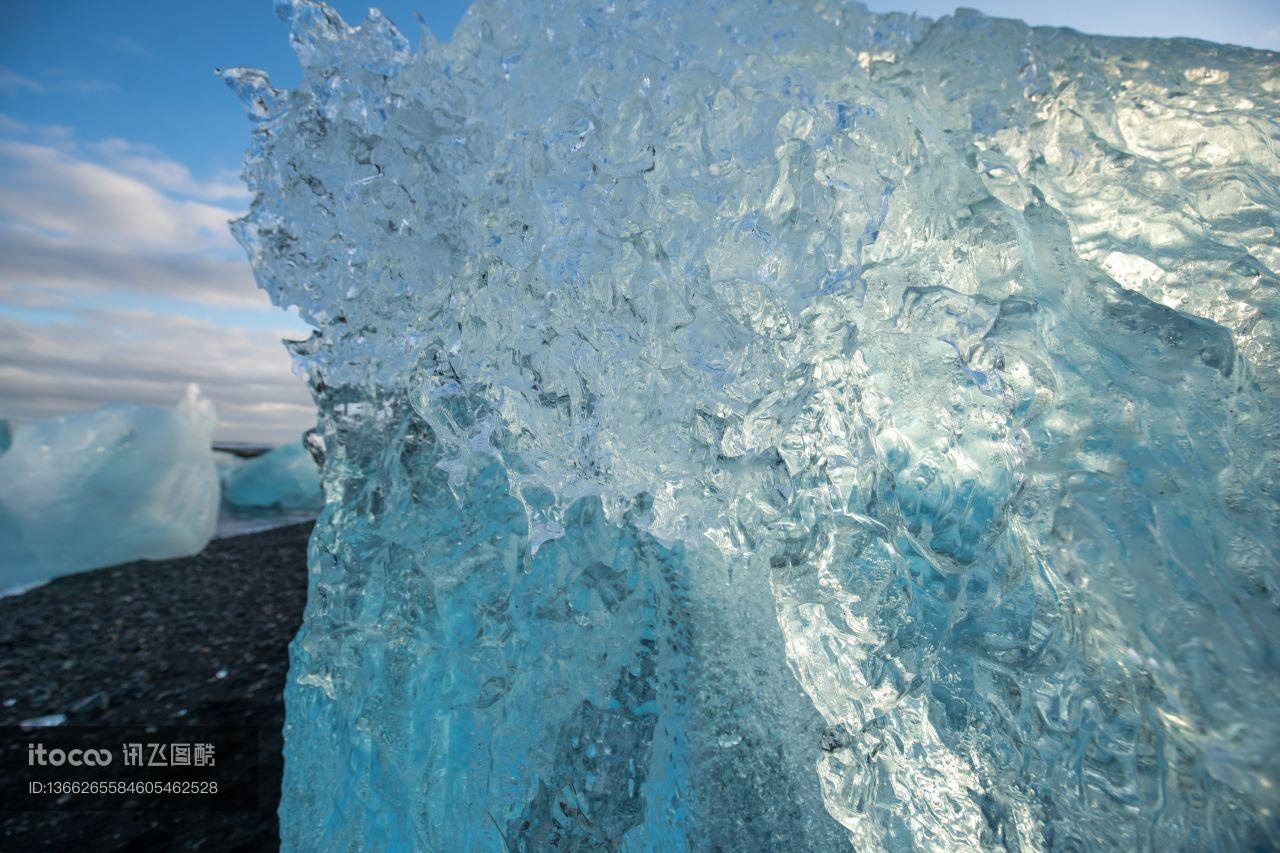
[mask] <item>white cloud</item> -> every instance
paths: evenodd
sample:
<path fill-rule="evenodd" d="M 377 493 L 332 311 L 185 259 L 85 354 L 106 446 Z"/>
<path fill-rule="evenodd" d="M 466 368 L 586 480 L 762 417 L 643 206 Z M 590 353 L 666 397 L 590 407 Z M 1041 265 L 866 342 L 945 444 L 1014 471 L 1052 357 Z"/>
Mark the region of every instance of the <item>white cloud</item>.
<path fill-rule="evenodd" d="M 26 91 L 38 94 L 45 92 L 45 87 L 37 81 L 22 75 L 7 66 L 0 66 L 0 92 L 12 94 Z"/>
<path fill-rule="evenodd" d="M 119 36 L 101 38 L 101 43 L 119 53 L 145 59 L 154 59 L 153 51 L 126 35 L 117 35 Z"/>
<path fill-rule="evenodd" d="M 10 120 L 0 126 L 0 132 L 23 139 L 0 139 L 0 298 L 15 299 L 19 291 L 32 289 L 114 291 L 131 291 L 211 304 L 266 305 L 265 295 L 255 287 L 246 259 L 229 233 L 228 222 L 238 214 L 220 202 L 230 199 L 244 206 L 248 196 L 225 175 L 207 181 L 197 180 L 185 166 L 162 156 L 157 150 L 118 139 L 79 145 L 63 128 L 37 128 Z"/>
<path fill-rule="evenodd" d="M 74 130 L 66 125 L 52 125 L 48 124 L 34 125 L 21 121 L 0 113 L 0 137 L 20 137 L 30 140 L 34 140 L 53 145 L 68 145 L 72 143 L 74 138 Z"/>
<path fill-rule="evenodd" d="M 115 90 L 119 87 L 112 81 L 86 76 L 79 72 L 69 69 L 52 69 L 41 75 L 39 79 L 22 74 L 7 66 L 0 66 L 0 92 L 11 94 L 26 92 L 37 94 L 59 93 L 82 94 L 91 94 Z"/>
<path fill-rule="evenodd" d="M 227 440 L 289 441 L 314 422 L 314 410 L 302 379 L 294 376 L 278 330 L 298 325 L 273 307 L 255 285 L 245 256 L 229 234 L 228 222 L 248 197 L 227 174 L 201 179 L 154 148 L 116 139 L 83 144 L 66 128 L 34 126 L 0 118 L 0 416 L 29 421 L 119 400 L 171 404 L 189 381 L 200 384 L 219 407 L 218 436 Z"/>
<path fill-rule="evenodd" d="M 73 236 L 49 235 L 33 231 L 7 231 L 0 227 L 0 300 L 30 305 L 28 293 L 38 290 L 45 298 L 66 302 L 87 291 L 104 292 L 127 291 L 219 306 L 266 307 L 269 303 L 266 294 L 257 288 L 246 260 L 216 253 L 174 251 L 166 252 L 144 252 L 132 247 L 88 244 Z"/>
<path fill-rule="evenodd" d="M 34 325 L 0 314 L 0 417 L 24 420 L 44 418 L 120 400 L 167 405 L 177 400 L 188 381 L 198 383 L 219 408 L 218 435 L 219 439 L 279 442 L 292 440 L 315 422 L 315 412 L 303 380 L 294 375 L 281 342 L 282 332 L 249 330 L 194 318 L 143 311 L 100 311 L 70 313 L 65 321 Z"/>
<path fill-rule="evenodd" d="M 0 182 L 0 215 L 23 230 L 43 231 L 98 246 L 123 246 L 143 251 L 233 249 L 235 245 L 226 227 L 235 212 L 206 202 L 172 198 L 143 180 L 45 145 L 6 140 L 0 141 L 0 168 L 7 174 Z"/>
<path fill-rule="evenodd" d="M 109 166 L 133 176 L 160 190 L 212 201 L 232 201 L 247 207 L 250 195 L 236 173 L 222 173 L 207 181 L 196 180 L 186 166 L 166 158 L 156 149 L 150 146 L 114 138 L 86 145 L 86 149 L 96 154 Z"/>

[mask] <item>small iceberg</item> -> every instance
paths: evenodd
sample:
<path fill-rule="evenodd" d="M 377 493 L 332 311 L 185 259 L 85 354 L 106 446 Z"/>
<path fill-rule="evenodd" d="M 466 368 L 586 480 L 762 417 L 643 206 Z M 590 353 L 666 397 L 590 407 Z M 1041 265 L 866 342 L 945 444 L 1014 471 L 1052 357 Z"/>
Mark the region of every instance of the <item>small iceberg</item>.
<path fill-rule="evenodd" d="M 115 403 L 96 410 L 16 426 L 5 431 L 12 444 L 0 455 L 0 588 L 34 584 L 56 576 L 141 559 L 163 559 L 192 555 L 202 550 L 214 534 L 219 504 L 219 481 L 209 449 L 216 419 L 213 403 L 192 384 L 175 407 Z"/>
<path fill-rule="evenodd" d="M 219 468 L 223 486 L 223 501 L 234 510 L 318 510 L 323 503 L 318 470 L 310 454 L 298 441 L 277 447 L 259 456 L 247 459 L 241 459 L 225 454 L 220 454 Z"/>

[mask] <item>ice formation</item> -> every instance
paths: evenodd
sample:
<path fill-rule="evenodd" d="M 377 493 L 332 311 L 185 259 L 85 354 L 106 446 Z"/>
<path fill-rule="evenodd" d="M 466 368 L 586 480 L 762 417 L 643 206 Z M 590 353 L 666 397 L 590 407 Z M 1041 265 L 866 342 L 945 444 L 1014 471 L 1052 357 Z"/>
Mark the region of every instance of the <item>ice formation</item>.
<path fill-rule="evenodd" d="M 356 29 L 316 2 L 281 3 L 305 75 L 296 91 L 279 91 L 257 70 L 226 73 L 257 125 L 245 172 L 256 199 L 237 229 L 263 288 L 318 329 L 294 349 L 321 409 L 327 503 L 311 543 L 311 597 L 292 653 L 281 835 L 288 849 L 1141 849 L 1268 847 L 1280 843 L 1278 465 L 1276 312 L 1280 281 L 1280 65 L 1275 54 L 1187 41 L 1102 39 L 964 12 L 933 22 L 836 2 L 478 2 L 449 43 L 412 45 L 376 11 Z"/>
<path fill-rule="evenodd" d="M 223 470 L 223 500 L 232 508 L 297 510 L 318 508 L 323 502 L 316 463 L 299 441 L 277 447 L 257 457 L 226 464 Z"/>
<path fill-rule="evenodd" d="M 93 411 L 15 426 L 9 447 L 0 457 L 0 588 L 34 583 L 59 575 L 140 559 L 159 559 L 189 555 L 201 551 L 213 535 L 218 511 L 219 486 L 209 448 L 216 418 L 213 404 L 192 385 L 174 408 L 118 403 Z"/>
<path fill-rule="evenodd" d="M 213 459 L 217 475 L 224 494 L 230 477 L 236 471 L 245 463 L 245 459 L 235 453 L 220 449 L 215 447 L 213 451 Z"/>

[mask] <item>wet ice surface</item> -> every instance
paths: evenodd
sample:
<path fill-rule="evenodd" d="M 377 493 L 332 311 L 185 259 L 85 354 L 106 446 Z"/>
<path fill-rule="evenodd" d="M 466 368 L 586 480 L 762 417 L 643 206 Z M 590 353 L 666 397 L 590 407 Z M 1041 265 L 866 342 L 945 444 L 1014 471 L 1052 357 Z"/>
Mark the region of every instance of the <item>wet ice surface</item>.
<path fill-rule="evenodd" d="M 62 725 L 66 722 L 67 718 L 66 714 L 52 714 L 20 721 L 19 725 L 22 729 L 26 730 L 49 727 L 54 727 Z"/>
<path fill-rule="evenodd" d="M 241 514 L 296 511 L 311 511 L 312 518 L 323 502 L 316 463 L 301 442 L 283 444 L 251 458 L 239 458 L 227 453 L 217 453 L 224 507 Z"/>
<path fill-rule="evenodd" d="M 317 513 L 313 510 L 300 510 L 288 511 L 272 509 L 250 510 L 231 508 L 224 505 L 219 512 L 214 538 L 219 539 L 237 536 L 299 524 L 315 520 Z"/>
<path fill-rule="evenodd" d="M 18 596 L 47 584 L 51 578 L 42 580 L 34 581 L 12 585 L 0 588 L 0 598 Z"/>
<path fill-rule="evenodd" d="M 214 455 L 222 490 L 222 500 L 214 538 L 232 537 L 315 520 L 323 500 L 316 463 L 299 440 L 275 447 L 226 444 L 215 446 Z"/>
<path fill-rule="evenodd" d="M 265 289 L 320 330 L 294 351 L 321 405 L 327 503 L 313 538 L 308 612 L 291 660 L 282 831 L 286 847 L 726 849 L 1229 848 L 1277 845 L 1277 529 L 1280 424 L 1276 423 L 1280 72 L 1276 54 L 1188 42 L 1093 38 L 965 13 L 935 23 L 835 4 L 480 3 L 449 42 L 414 48 L 381 16 L 353 30 L 319 4 L 282 5 L 305 75 L 298 91 L 276 91 L 258 71 L 227 73 L 258 125 L 246 168 L 256 202 L 238 229 Z"/>
<path fill-rule="evenodd" d="M 185 556 L 199 552 L 213 535 L 219 500 L 218 478 L 208 448 L 216 417 L 211 402 L 192 385 L 175 407 L 164 407 L 118 403 L 93 411 L 19 425 L 12 433 L 11 444 L 0 456 L 0 590 L 13 595 L 56 576 L 136 560 Z"/>

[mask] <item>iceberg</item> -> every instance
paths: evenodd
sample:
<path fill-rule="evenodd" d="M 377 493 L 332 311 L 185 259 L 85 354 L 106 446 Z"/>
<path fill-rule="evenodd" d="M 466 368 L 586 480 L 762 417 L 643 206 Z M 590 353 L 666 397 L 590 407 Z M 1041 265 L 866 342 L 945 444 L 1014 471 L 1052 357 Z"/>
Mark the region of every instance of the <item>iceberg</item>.
<path fill-rule="evenodd" d="M 285 849 L 876 850 L 1262 849 L 1280 844 L 1280 583 L 1280 353 L 1276 340 L 1280 263 L 1280 62 L 1275 54 L 1192 41 L 1099 38 L 961 11 L 936 21 L 827 0 L 705 3 L 477 0 L 448 44 L 425 35 L 416 47 L 376 10 L 356 28 L 320 2 L 280 2 L 304 76 L 290 92 L 250 68 L 224 72 L 256 126 L 245 166 L 253 207 L 234 227 L 264 291 L 316 328 L 291 350 L 319 405 L 325 503 L 311 541 L 308 610 L 290 654 L 281 831 Z"/>
<path fill-rule="evenodd" d="M 291 510 L 318 509 L 323 502 L 316 463 L 300 441 L 277 447 L 261 455 L 245 460 L 235 460 L 220 463 L 222 467 L 223 501 L 234 509 L 268 509 Z"/>
<path fill-rule="evenodd" d="M 213 404 L 191 385 L 173 408 L 123 403 L 112 404 L 97 410 L 14 426 L 9 447 L 0 457 L 0 588 L 32 584 L 60 575 L 141 559 L 163 559 L 199 553 L 213 536 L 219 504 L 218 480 L 209 448 L 216 419 Z"/>
<path fill-rule="evenodd" d="M 215 447 L 213 451 L 213 459 L 217 475 L 224 494 L 230 476 L 244 464 L 245 459 L 235 453 L 219 449 Z"/>

